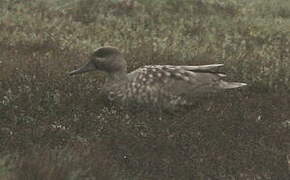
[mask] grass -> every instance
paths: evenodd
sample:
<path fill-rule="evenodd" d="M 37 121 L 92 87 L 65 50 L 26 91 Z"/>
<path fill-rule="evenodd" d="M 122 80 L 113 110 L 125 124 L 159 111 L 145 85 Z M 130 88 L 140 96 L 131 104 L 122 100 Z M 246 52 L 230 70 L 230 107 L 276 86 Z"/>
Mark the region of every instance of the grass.
<path fill-rule="evenodd" d="M 41 0 L 32 0 L 25 2 L 13 0 L 0 1 L 0 143 L 1 149 L 0 178 L 5 179 L 177 179 L 287 179 L 289 175 L 289 127 L 285 122 L 289 121 L 290 91 L 289 15 L 290 3 L 286 0 L 269 1 L 255 0 L 250 3 L 236 0 L 180 0 L 147 1 L 53 0 L 48 2 Z M 203 99 L 196 107 L 172 114 L 162 113 L 162 118 L 147 111 L 125 111 L 105 103 L 99 91 L 105 75 L 93 73 L 71 78 L 67 73 L 84 62 L 92 50 L 103 45 L 111 45 L 120 48 L 128 61 L 129 71 L 146 64 L 185 64 L 192 65 L 214 63 L 224 63 L 226 73 L 232 79 L 250 84 L 247 88 L 227 92 Z"/>

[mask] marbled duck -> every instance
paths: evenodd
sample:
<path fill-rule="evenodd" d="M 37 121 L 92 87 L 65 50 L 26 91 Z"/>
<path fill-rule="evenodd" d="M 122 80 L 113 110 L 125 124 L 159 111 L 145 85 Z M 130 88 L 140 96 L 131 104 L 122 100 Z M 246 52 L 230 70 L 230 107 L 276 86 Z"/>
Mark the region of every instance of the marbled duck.
<path fill-rule="evenodd" d="M 157 106 L 168 107 L 174 107 L 180 105 L 187 105 L 192 104 L 193 98 L 209 92 L 215 92 L 220 90 L 237 88 L 248 85 L 246 83 L 234 82 L 227 82 L 222 79 L 226 75 L 222 73 L 213 71 L 214 68 L 223 66 L 223 64 L 215 64 L 195 66 L 184 66 L 162 65 L 148 65 L 137 69 L 127 74 L 127 64 L 121 52 L 116 47 L 101 47 L 94 52 L 91 56 L 88 63 L 80 68 L 69 73 L 71 75 L 73 75 L 97 70 L 106 72 L 108 75 L 102 90 L 106 93 L 109 100 L 115 100 L 127 104 L 133 103 L 142 104 L 146 104 L 153 107 Z"/>

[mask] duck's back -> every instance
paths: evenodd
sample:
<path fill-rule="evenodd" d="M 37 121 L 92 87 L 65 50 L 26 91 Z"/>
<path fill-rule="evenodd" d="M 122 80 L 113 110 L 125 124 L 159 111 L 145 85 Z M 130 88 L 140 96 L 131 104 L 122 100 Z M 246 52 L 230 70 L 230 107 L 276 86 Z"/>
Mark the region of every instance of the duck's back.
<path fill-rule="evenodd" d="M 134 71 L 128 74 L 126 80 L 118 82 L 112 83 L 107 90 L 109 93 L 110 100 L 118 100 L 127 104 L 140 104 L 152 106 L 161 106 L 166 108 L 181 105 L 189 105 L 194 103 L 194 98 L 209 92 L 213 92 L 224 89 L 237 88 L 246 85 L 244 83 L 228 82 L 221 80 L 226 75 L 211 70 L 214 68 L 222 66 L 221 64 L 211 64 L 213 65 L 195 66 L 181 66 L 161 65 L 145 66 Z"/>
<path fill-rule="evenodd" d="M 197 67 L 195 66 L 181 66 L 159 65 L 153 66 L 146 66 L 138 69 L 128 74 L 128 88 L 132 90 L 130 94 L 131 98 L 135 99 L 139 102 L 151 103 L 156 104 L 160 103 L 165 104 L 179 105 L 190 104 L 190 100 L 189 102 L 188 99 L 193 97 L 198 96 L 202 93 L 208 92 L 215 91 L 219 88 L 219 82 L 223 74 L 219 73 L 212 72 L 206 69 L 195 69 L 190 67 Z"/>

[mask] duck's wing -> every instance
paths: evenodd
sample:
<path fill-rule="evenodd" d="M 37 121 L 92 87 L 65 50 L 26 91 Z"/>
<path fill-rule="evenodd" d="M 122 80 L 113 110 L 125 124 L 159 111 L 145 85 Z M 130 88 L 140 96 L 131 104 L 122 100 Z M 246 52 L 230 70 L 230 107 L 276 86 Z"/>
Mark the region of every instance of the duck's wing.
<path fill-rule="evenodd" d="M 186 97 L 195 97 L 206 92 L 211 92 L 216 91 L 221 89 L 234 88 L 240 87 L 246 85 L 242 83 L 234 83 L 223 81 L 222 79 L 225 75 L 219 72 L 210 71 L 211 69 L 222 66 L 221 64 L 212 64 L 214 65 L 194 66 L 179 66 L 163 65 L 147 66 L 138 69 L 128 74 L 129 80 L 132 87 L 137 93 L 136 94 L 140 95 L 144 95 L 147 99 L 155 102 L 160 101 L 169 102 L 174 102 L 177 104 L 186 104 L 185 101 Z"/>
<path fill-rule="evenodd" d="M 207 65 L 193 66 L 177 66 L 165 65 L 168 67 L 174 67 L 190 71 L 203 70 L 210 70 L 220 67 L 224 66 L 224 64 L 209 64 L 211 65 Z"/>
<path fill-rule="evenodd" d="M 194 88 L 193 92 L 198 95 L 198 93 L 216 91 L 224 89 L 230 89 L 242 87 L 247 85 L 246 83 L 234 82 L 228 82 L 221 79 L 227 76 L 224 72 L 217 71 L 216 68 L 221 67 L 224 65 L 222 64 L 209 64 L 211 65 L 191 66 L 165 66 L 164 70 L 168 71 L 167 69 L 172 72 L 172 77 L 176 77 L 176 76 L 180 77 L 180 73 L 183 80 L 186 81 L 190 82 L 192 88 L 193 87 Z"/>
<path fill-rule="evenodd" d="M 154 68 L 158 68 L 164 71 L 169 72 L 171 73 L 171 77 L 174 79 L 178 78 L 176 79 L 182 79 L 186 81 L 190 81 L 190 82 L 195 84 L 196 85 L 201 83 L 202 84 L 209 84 L 213 85 L 215 84 L 217 86 L 213 86 L 217 89 L 229 89 L 242 87 L 247 85 L 246 83 L 234 82 L 227 82 L 221 79 L 227 75 L 223 72 L 217 71 L 216 69 L 220 67 L 224 66 L 224 64 L 209 64 L 211 65 L 190 66 L 182 66 L 162 65 L 150 66 L 148 67 Z"/>

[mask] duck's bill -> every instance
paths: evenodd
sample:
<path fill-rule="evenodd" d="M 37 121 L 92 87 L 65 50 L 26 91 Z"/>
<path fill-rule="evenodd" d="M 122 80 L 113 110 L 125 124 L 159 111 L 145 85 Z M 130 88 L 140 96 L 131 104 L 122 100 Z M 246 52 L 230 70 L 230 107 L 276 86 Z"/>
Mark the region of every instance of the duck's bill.
<path fill-rule="evenodd" d="M 96 70 L 96 68 L 93 62 L 91 60 L 90 62 L 78 69 L 72 71 L 67 74 L 71 75 L 69 76 L 79 74 L 92 71 Z"/>

